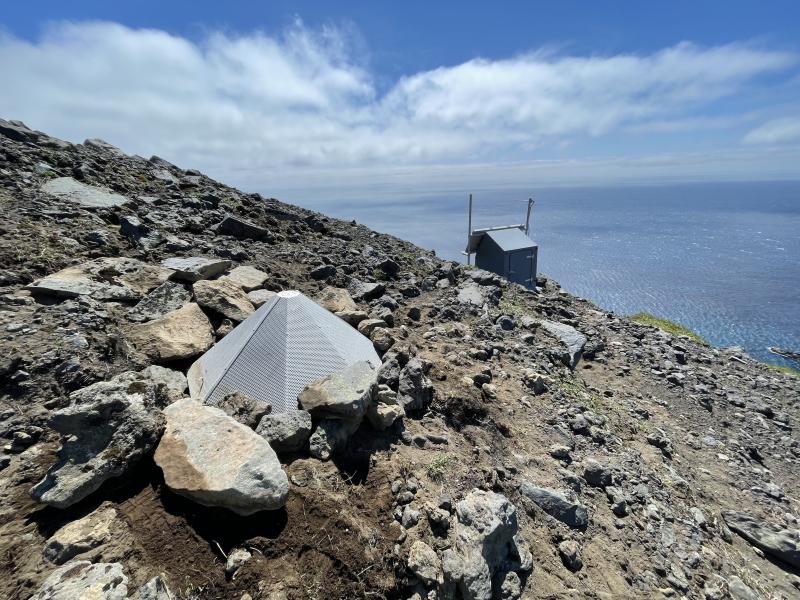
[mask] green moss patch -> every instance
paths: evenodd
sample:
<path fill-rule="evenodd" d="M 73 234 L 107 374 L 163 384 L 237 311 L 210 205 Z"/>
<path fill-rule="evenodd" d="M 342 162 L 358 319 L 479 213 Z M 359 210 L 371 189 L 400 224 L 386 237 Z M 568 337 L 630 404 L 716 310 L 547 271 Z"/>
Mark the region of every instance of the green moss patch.
<path fill-rule="evenodd" d="M 687 336 L 694 340 L 704 344 L 708 344 L 708 342 L 691 330 L 679 324 L 669 320 L 657 317 L 649 313 L 641 312 L 636 314 L 628 316 L 627 318 L 637 323 L 644 325 L 653 326 L 676 336 Z"/>

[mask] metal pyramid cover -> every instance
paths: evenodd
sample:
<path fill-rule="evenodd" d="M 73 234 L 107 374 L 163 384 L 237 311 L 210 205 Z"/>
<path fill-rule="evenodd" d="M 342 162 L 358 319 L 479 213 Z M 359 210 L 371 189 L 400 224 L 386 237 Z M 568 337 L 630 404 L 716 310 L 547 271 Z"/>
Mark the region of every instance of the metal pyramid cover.
<path fill-rule="evenodd" d="M 284 291 L 277 294 L 193 363 L 188 373 L 190 395 L 212 405 L 216 405 L 226 396 L 235 392 L 241 392 L 252 398 L 270 403 L 274 413 L 298 409 L 297 395 L 309 383 L 338 371 L 358 361 L 366 360 L 376 368 L 380 367 L 381 361 L 374 349 L 372 342 L 348 324 L 298 291 Z"/>

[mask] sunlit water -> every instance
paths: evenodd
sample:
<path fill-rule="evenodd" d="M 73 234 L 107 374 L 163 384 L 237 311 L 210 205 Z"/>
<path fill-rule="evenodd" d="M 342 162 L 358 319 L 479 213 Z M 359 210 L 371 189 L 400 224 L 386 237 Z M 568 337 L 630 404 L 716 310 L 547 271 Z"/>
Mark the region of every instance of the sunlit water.
<path fill-rule="evenodd" d="M 800 182 L 780 183 L 694 184 L 652 187 L 544 189 L 534 190 L 533 236 L 539 245 L 539 271 L 556 279 L 567 290 L 623 315 L 644 311 L 679 322 L 718 346 L 742 345 L 752 356 L 774 363 L 798 366 L 767 351 L 768 345 L 800 350 Z M 393 201 L 353 202 L 338 200 L 299 203 L 338 217 L 356 220 L 377 230 L 390 233 L 436 251 L 442 257 L 461 261 L 466 231 L 466 197 L 462 194 L 439 197 L 399 197 Z M 524 221 L 526 192 L 476 192 L 472 226 L 504 225 Z"/>

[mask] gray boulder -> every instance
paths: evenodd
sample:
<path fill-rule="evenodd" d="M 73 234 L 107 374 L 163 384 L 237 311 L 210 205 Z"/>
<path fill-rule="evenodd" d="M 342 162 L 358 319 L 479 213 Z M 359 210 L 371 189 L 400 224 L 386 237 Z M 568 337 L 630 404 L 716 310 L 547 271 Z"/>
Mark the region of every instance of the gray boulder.
<path fill-rule="evenodd" d="M 560 341 L 566 348 L 569 359 L 569 367 L 574 369 L 581 357 L 587 338 L 572 326 L 557 322 L 546 320 L 540 320 L 539 323 L 545 330 Z"/>
<path fill-rule="evenodd" d="M 354 280 L 348 288 L 352 298 L 357 301 L 366 301 L 378 298 L 384 294 L 386 288 L 384 284 L 375 282 L 367 283 L 355 280 Z"/>
<path fill-rule="evenodd" d="M 127 579 L 123 572 L 122 566 L 118 563 L 93 563 L 83 560 L 77 560 L 66 563 L 51 573 L 30 600 L 126 600 L 128 596 Z"/>
<path fill-rule="evenodd" d="M 456 505 L 455 542 L 453 548 L 443 555 L 443 566 L 446 581 L 457 588 L 465 600 L 490 600 L 498 596 L 508 573 L 516 571 L 529 571 L 532 567 L 532 558 L 529 551 L 520 544 L 518 538 L 518 524 L 515 506 L 504 496 L 493 492 L 475 490 Z"/>
<path fill-rule="evenodd" d="M 796 568 L 800 568 L 800 531 L 783 528 L 777 525 L 760 520 L 743 513 L 732 511 L 724 511 L 722 515 L 728 527 L 750 543 L 770 555 Z"/>
<path fill-rule="evenodd" d="M 424 362 L 419 358 L 411 358 L 399 374 L 397 401 L 403 408 L 406 413 L 423 410 L 429 405 L 433 397 L 433 387 L 431 382 L 425 375 L 426 370 Z"/>
<path fill-rule="evenodd" d="M 173 361 L 192 357 L 207 351 L 214 343 L 214 331 L 207 317 L 196 303 L 189 303 L 179 309 L 170 312 L 155 320 L 129 326 L 125 331 L 125 337 L 134 347 L 154 361 Z"/>
<path fill-rule="evenodd" d="M 117 522 L 117 512 L 112 506 L 105 506 L 81 519 L 69 523 L 55 532 L 48 540 L 43 551 L 44 557 L 55 564 L 62 564 L 79 554 L 86 552 L 108 541 L 114 533 Z"/>
<path fill-rule="evenodd" d="M 44 479 L 31 489 L 32 496 L 40 502 L 59 508 L 65 508 L 83 499 L 96 490 L 107 480 L 122 475 L 155 447 L 164 428 L 164 418 L 157 409 L 158 402 L 154 385 L 142 384 L 135 386 L 114 382 L 101 382 L 75 392 L 70 397 L 72 405 L 53 414 L 49 425 L 63 436 L 63 444 L 58 453 L 58 460 L 49 470 Z"/>
<path fill-rule="evenodd" d="M 316 419 L 360 420 L 364 416 L 374 397 L 377 387 L 377 371 L 368 361 L 359 361 L 339 372 L 333 374 L 307 385 L 301 392 L 298 397 L 301 406 L 310 413 Z"/>
<path fill-rule="evenodd" d="M 588 524 L 588 513 L 586 507 L 577 502 L 569 500 L 565 494 L 556 490 L 534 486 L 525 481 L 519 488 L 520 493 L 533 502 L 549 515 L 561 521 L 572 528 L 585 529 Z"/>
<path fill-rule="evenodd" d="M 328 460 L 337 451 L 345 447 L 350 437 L 359 427 L 360 421 L 348 421 L 329 419 L 324 419 L 318 423 L 309 440 L 309 448 L 311 456 L 320 460 Z"/>
<path fill-rule="evenodd" d="M 128 202 L 128 198 L 107 189 L 88 185 L 80 182 L 70 177 L 59 177 L 47 181 L 41 188 L 44 192 L 62 200 L 73 202 L 91 208 L 109 208 L 122 205 Z"/>
<path fill-rule="evenodd" d="M 297 410 L 265 415 L 260 421 L 256 429 L 256 433 L 262 436 L 278 454 L 296 452 L 303 448 L 311 435 L 312 421 L 310 413 L 304 410 Z"/>
<path fill-rule="evenodd" d="M 223 220 L 216 228 L 216 232 L 221 235 L 228 235 L 240 239 L 250 239 L 266 241 L 271 241 L 273 237 L 268 229 L 256 225 L 247 221 L 231 215 L 226 215 Z"/>
<path fill-rule="evenodd" d="M 57 272 L 35 281 L 24 288 L 36 294 L 68 298 L 82 296 L 89 296 L 100 301 L 136 301 L 146 294 L 166 281 L 174 273 L 170 269 L 145 263 L 136 259 L 125 257 L 103 257 L 73 266 L 67 267 Z"/>
<path fill-rule="evenodd" d="M 247 293 L 247 298 L 253 305 L 256 309 L 259 308 L 274 297 L 276 294 L 276 292 L 268 290 L 263 289 L 259 289 Z"/>
<path fill-rule="evenodd" d="M 219 279 L 217 280 L 201 280 L 193 284 L 193 290 L 197 303 L 201 306 L 212 310 L 234 321 L 240 322 L 245 320 L 256 310 L 241 287 L 229 279 Z"/>
<path fill-rule="evenodd" d="M 238 286 L 246 292 L 249 292 L 261 287 L 268 278 L 268 274 L 260 270 L 250 266 L 240 266 L 231 270 L 224 278 L 229 280 Z"/>
<path fill-rule="evenodd" d="M 152 365 L 140 371 L 128 371 L 118 374 L 107 383 L 127 386 L 127 391 L 132 391 L 143 390 L 142 386 L 153 385 L 162 386 L 169 392 L 182 395 L 188 386 L 186 376 L 180 371 L 174 370 L 157 365 Z"/>
<path fill-rule="evenodd" d="M 175 600 L 176 596 L 171 593 L 166 583 L 161 576 L 155 576 L 137 590 L 131 600 Z"/>
<path fill-rule="evenodd" d="M 222 507 L 241 515 L 249 515 L 262 510 L 273 510 L 284 506 L 288 493 L 288 479 L 275 453 L 266 441 L 251 429 L 239 423 L 219 409 L 203 405 L 186 397 L 165 408 L 166 428 L 154 456 L 156 462 L 163 472 L 165 484 L 173 491 L 203 505 Z"/>
<path fill-rule="evenodd" d="M 605 488 L 613 484 L 613 474 L 611 469 L 607 466 L 600 463 L 596 460 L 589 458 L 584 463 L 584 470 L 583 475 L 588 484 L 594 487 Z"/>
<path fill-rule="evenodd" d="M 190 257 L 188 258 L 170 258 L 162 261 L 162 266 L 174 271 L 172 278 L 178 280 L 192 282 L 210 278 L 225 272 L 230 266 L 230 260 L 212 259 L 201 257 Z"/>
<path fill-rule="evenodd" d="M 459 288 L 456 299 L 459 303 L 478 307 L 482 307 L 485 302 L 483 291 L 479 285 L 473 282 L 468 282 Z"/>
<path fill-rule="evenodd" d="M 150 321 L 161 317 L 170 312 L 178 309 L 191 301 L 191 294 L 183 285 L 172 281 L 167 281 L 150 292 L 129 311 L 127 316 L 130 321 L 137 322 Z"/>
<path fill-rule="evenodd" d="M 421 580 L 425 583 L 434 583 L 441 582 L 442 577 L 441 572 L 441 562 L 435 551 L 427 544 L 417 539 L 412 545 L 410 549 L 407 563 L 410 571 Z"/>

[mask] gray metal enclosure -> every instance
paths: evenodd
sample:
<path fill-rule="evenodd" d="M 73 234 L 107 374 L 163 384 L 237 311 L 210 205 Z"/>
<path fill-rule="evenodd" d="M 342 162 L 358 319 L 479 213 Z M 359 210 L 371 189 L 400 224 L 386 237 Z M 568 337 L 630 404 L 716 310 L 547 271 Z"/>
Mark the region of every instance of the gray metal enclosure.
<path fill-rule="evenodd" d="M 520 229 L 516 227 L 498 229 L 480 230 L 474 231 L 470 237 L 469 249 L 476 254 L 475 263 L 477 267 L 496 273 L 504 277 L 508 280 L 532 289 L 536 284 L 536 279 L 538 252 L 538 246 Z"/>

